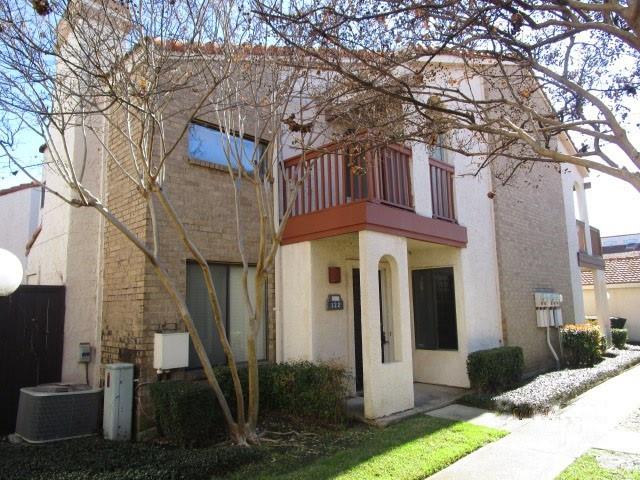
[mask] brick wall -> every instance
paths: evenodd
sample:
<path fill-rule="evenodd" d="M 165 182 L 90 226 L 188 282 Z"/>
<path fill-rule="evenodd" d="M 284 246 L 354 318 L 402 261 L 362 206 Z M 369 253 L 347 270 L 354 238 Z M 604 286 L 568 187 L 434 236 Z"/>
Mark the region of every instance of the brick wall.
<path fill-rule="evenodd" d="M 532 371 L 547 367 L 554 361 L 547 344 L 545 329 L 536 327 L 534 292 L 535 288 L 549 288 L 562 294 L 564 299 L 562 309 L 564 318 L 569 321 L 574 317 L 568 242 L 567 238 L 561 178 L 556 166 L 540 163 L 519 172 L 506 186 L 498 185 L 499 181 L 494 180 L 496 195 L 494 201 L 497 255 L 499 270 L 503 330 L 506 345 L 518 345 L 523 348 L 527 370 Z M 555 349 L 559 354 L 557 329 L 551 329 L 551 336 Z"/>
<path fill-rule="evenodd" d="M 132 362 L 136 365 L 136 376 L 143 383 L 156 380 L 156 373 L 153 367 L 153 334 L 158 331 L 184 330 L 175 305 L 161 284 L 151 265 L 137 249 L 113 225 L 108 225 L 105 232 L 104 286 L 102 335 L 102 364 L 119 361 Z M 226 169 L 189 162 L 186 137 L 181 140 L 166 164 L 164 190 L 190 235 L 206 259 L 213 262 L 241 263 L 237 235 L 233 185 Z M 150 215 L 143 198 L 114 162 L 108 168 L 108 206 L 114 214 L 144 240 L 151 241 L 152 231 Z M 156 201 L 160 261 L 181 295 L 186 295 L 186 263 L 191 257 L 160 205 Z M 253 186 L 243 183 L 240 195 L 241 222 L 248 262 L 255 263 L 258 243 L 258 218 Z M 275 343 L 274 282 L 272 274 L 269 283 L 268 354 L 270 361 L 275 359 Z M 130 165 L 129 145 L 111 128 L 109 140 L 110 147 L 123 165 Z M 137 430 L 143 430 L 152 419 L 149 415 L 147 392 L 142 388 L 138 397 L 139 406 L 137 421 Z M 177 141 L 178 135 L 188 118 L 176 118 L 168 126 L 166 134 L 167 142 Z M 182 377 L 184 372 L 173 372 L 172 377 Z"/>

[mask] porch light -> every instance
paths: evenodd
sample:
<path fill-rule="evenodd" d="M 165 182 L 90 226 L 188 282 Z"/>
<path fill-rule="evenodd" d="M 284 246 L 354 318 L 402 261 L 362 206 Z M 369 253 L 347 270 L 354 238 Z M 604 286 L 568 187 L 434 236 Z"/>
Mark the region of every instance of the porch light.
<path fill-rule="evenodd" d="M 19 287 L 22 280 L 23 270 L 20 260 L 12 253 L 4 249 L 0 249 L 0 296 L 9 296 Z"/>

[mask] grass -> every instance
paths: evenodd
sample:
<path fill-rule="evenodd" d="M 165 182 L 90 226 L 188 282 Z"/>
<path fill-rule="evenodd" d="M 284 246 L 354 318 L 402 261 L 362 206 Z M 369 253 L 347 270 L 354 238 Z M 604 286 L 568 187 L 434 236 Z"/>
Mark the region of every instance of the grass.
<path fill-rule="evenodd" d="M 178 448 L 166 445 L 149 443 L 109 442 L 95 437 L 40 445 L 14 445 L 0 441 L 0 480 L 166 480 L 257 479 L 388 479 L 421 479 L 443 468 L 483 445 L 502 437 L 506 433 L 493 429 L 420 415 L 383 429 L 357 424 L 348 428 L 328 429 L 299 424 L 273 422 L 266 424 L 262 445 L 255 448 L 232 447 L 224 444 L 206 448 Z"/>
<path fill-rule="evenodd" d="M 630 470 L 618 468 L 614 469 L 604 468 L 599 464 L 595 455 L 588 453 L 580 457 L 557 477 L 557 480 L 640 480 L 640 471 L 636 470 Z"/>
<path fill-rule="evenodd" d="M 420 415 L 383 429 L 369 429 L 362 431 L 351 445 L 337 449 L 332 453 L 326 452 L 312 461 L 308 458 L 301 461 L 290 458 L 284 461 L 276 455 L 268 462 L 250 465 L 239 470 L 232 478 L 248 478 L 265 480 L 276 479 L 288 480 L 313 478 L 318 480 L 327 479 L 395 479 L 399 480 L 422 479 L 442 469 L 480 447 L 505 435 L 505 432 L 461 422 L 457 422 Z"/>

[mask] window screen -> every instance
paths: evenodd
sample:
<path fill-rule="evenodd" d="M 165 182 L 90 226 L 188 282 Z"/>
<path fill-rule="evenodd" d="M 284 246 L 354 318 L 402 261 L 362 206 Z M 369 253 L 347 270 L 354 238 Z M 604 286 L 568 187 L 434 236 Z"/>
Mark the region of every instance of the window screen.
<path fill-rule="evenodd" d="M 258 164 L 261 156 L 266 148 L 265 144 L 250 139 L 232 135 L 228 137 L 218 129 L 198 123 L 191 123 L 188 134 L 189 156 L 194 159 L 227 167 L 227 157 L 231 158 L 231 165 L 235 167 L 239 158 L 243 166 L 247 171 L 252 171 L 254 165 Z"/>
<path fill-rule="evenodd" d="M 209 266 L 218 297 L 229 340 L 237 361 L 247 361 L 246 346 L 246 336 L 248 332 L 248 316 L 245 304 L 241 282 L 242 274 L 242 267 L 237 265 L 217 264 L 210 264 Z M 187 265 L 187 292 L 186 299 L 188 307 L 197 329 L 201 336 L 210 360 L 214 365 L 225 364 L 226 360 L 215 326 L 202 270 L 198 264 L 190 262 Z M 264 360 L 266 356 L 266 329 L 263 321 L 258 336 L 257 356 L 259 360 Z M 255 267 L 249 267 L 249 275 L 248 282 L 251 300 L 255 301 L 254 281 L 255 277 Z M 191 343 L 190 346 L 190 368 L 200 368 L 201 364 Z"/>

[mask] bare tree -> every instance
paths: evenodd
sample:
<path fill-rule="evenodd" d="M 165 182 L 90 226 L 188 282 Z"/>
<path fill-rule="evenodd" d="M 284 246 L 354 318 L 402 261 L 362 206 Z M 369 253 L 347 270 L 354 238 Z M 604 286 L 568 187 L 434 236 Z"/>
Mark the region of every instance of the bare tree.
<path fill-rule="evenodd" d="M 342 88 L 384 96 L 403 105 L 406 118 L 418 119 L 420 126 L 409 120 L 406 132 L 407 139 L 436 137 L 450 148 L 472 156 L 482 156 L 481 168 L 499 158 L 509 159 L 509 167 L 501 170 L 505 182 L 515 171 L 531 162 L 568 163 L 600 171 L 624 180 L 640 190 L 640 150 L 633 137 L 639 126 L 637 94 L 640 80 L 639 2 L 513 1 L 410 1 L 350 2 L 341 0 L 276 2 L 255 0 L 254 11 L 268 22 L 280 39 L 301 50 L 341 77 Z M 465 78 L 435 79 L 444 74 L 440 64 L 447 55 L 465 66 Z M 488 142 L 489 149 L 481 151 L 456 142 L 456 131 L 466 130 Z M 465 86 L 472 77 L 483 77 L 490 93 L 486 98 L 470 95 Z M 567 135 L 577 145 L 571 152 L 556 149 L 558 136 Z"/>
<path fill-rule="evenodd" d="M 291 62 L 292 52 L 279 50 L 260 23 L 243 13 L 243 2 L 200 0 L 166 2 L 86 0 L 55 3 L 39 0 L 32 4 L 11 0 L 0 1 L 0 110 L 3 116 L 0 139 L 5 155 L 30 176 L 29 172 L 12 153 L 12 138 L 25 128 L 44 138 L 48 169 L 56 174 L 57 181 L 45 184 L 46 190 L 76 208 L 93 208 L 143 253 L 179 313 L 222 411 L 232 440 L 237 444 L 257 443 L 259 396 L 256 344 L 259 328 L 265 321 L 265 284 L 294 201 L 299 181 L 282 186 L 291 192 L 281 212 L 274 212 L 274 182 L 282 166 L 278 148 L 283 117 L 307 115 L 308 101 L 301 101 L 307 72 L 299 62 Z M 163 187 L 166 164 L 187 135 L 193 119 L 214 118 L 223 134 L 230 182 L 234 185 L 236 224 L 226 226 L 237 231 L 238 247 L 243 260 L 244 297 L 249 319 L 247 342 L 249 380 L 247 405 L 234 354 L 227 336 L 217 292 L 208 264 Z M 215 325 L 233 382 L 234 399 L 225 398 L 186 303 L 164 263 L 158 235 L 160 211 L 167 219 L 186 249 L 201 268 Z M 89 170 L 103 168 L 113 169 L 148 208 L 152 229 L 149 238 L 109 208 L 109 204 L 85 182 Z M 251 299 L 248 277 L 248 248 L 244 240 L 239 191 L 253 189 L 259 222 L 259 247 L 256 253 L 255 300 Z M 264 151 L 246 151 L 243 143 L 234 141 L 238 132 L 247 133 L 269 145 Z M 314 141 L 310 132 L 299 132 L 299 147 Z M 178 128 L 178 135 L 168 135 L 167 130 Z"/>

